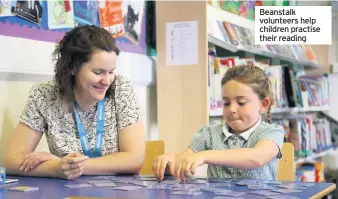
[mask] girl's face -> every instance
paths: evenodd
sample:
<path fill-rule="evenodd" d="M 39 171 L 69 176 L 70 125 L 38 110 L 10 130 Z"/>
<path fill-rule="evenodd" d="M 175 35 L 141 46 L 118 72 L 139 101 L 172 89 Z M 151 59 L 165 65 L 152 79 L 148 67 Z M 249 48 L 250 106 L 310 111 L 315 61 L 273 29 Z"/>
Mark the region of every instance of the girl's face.
<path fill-rule="evenodd" d="M 223 109 L 223 116 L 227 125 L 236 133 L 240 133 L 246 131 L 251 127 L 255 125 L 259 118 L 261 113 L 265 112 L 269 107 L 271 103 L 270 99 L 266 97 L 266 98 L 260 101 L 258 94 L 248 85 L 239 82 L 234 80 L 230 80 L 222 87 Z"/>
<path fill-rule="evenodd" d="M 98 101 L 104 99 L 107 90 L 113 81 L 115 77 L 116 60 L 117 56 L 115 52 L 97 51 L 99 52 L 94 53 L 88 62 L 84 63 L 81 67 L 76 77 L 76 81 L 77 83 L 75 91 L 83 98 L 88 102 L 93 101 L 93 102 Z"/>

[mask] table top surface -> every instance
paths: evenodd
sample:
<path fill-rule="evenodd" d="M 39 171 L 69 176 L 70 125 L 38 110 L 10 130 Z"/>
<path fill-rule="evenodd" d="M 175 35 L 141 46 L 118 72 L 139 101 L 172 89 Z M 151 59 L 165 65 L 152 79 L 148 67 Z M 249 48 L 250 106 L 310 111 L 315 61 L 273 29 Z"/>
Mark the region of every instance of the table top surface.
<path fill-rule="evenodd" d="M 93 176 L 83 176 L 75 180 L 69 180 L 46 178 L 30 177 L 8 176 L 7 178 L 20 180 L 18 182 L 0 186 L 0 199 L 24 198 L 27 199 L 53 199 L 68 198 L 72 196 L 83 197 L 107 198 L 132 199 L 166 198 L 167 199 L 181 199 L 185 198 L 212 199 L 218 196 L 214 193 L 200 190 L 201 194 L 195 196 L 177 195 L 171 194 L 175 190 L 150 189 L 146 187 L 142 187 L 138 189 L 129 191 L 118 190 L 114 190 L 114 188 L 124 186 L 136 186 L 138 185 L 129 184 L 128 181 L 136 178 L 133 176 L 111 176 L 111 181 L 120 180 L 120 182 L 115 182 L 116 187 L 96 187 L 96 186 L 80 188 L 69 188 L 64 185 L 79 184 L 88 184 L 87 180 L 100 180 Z M 296 192 L 278 195 L 284 195 L 295 196 L 301 198 L 320 198 L 332 192 L 336 187 L 336 185 L 332 183 L 313 183 L 315 184 L 309 187 L 301 188 L 302 192 Z M 228 186 L 217 187 L 211 182 L 208 184 L 195 184 L 194 181 L 188 183 L 196 185 L 194 186 L 220 188 L 240 192 L 245 192 L 245 194 L 237 197 L 240 198 L 247 198 L 254 199 L 267 198 L 267 196 L 262 196 L 250 193 L 248 192 L 257 191 L 259 190 L 249 190 L 247 186 L 237 185 L 236 182 L 245 182 L 240 180 L 235 179 L 228 183 Z M 39 190 L 26 192 L 7 190 L 10 188 L 16 187 L 17 186 L 26 186 L 39 187 Z M 283 185 L 294 184 L 293 182 L 282 182 Z M 275 184 L 270 186 L 277 188 Z M 223 179 L 227 181 L 231 179 Z"/>

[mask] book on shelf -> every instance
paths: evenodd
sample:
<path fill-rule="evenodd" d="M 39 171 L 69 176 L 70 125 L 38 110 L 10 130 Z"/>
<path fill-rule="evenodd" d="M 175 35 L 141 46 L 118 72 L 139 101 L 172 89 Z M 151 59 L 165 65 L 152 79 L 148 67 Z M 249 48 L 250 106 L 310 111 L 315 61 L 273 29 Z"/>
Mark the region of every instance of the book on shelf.
<path fill-rule="evenodd" d="M 221 44 L 225 44 L 230 50 L 237 49 L 237 51 L 244 51 L 253 52 L 257 54 L 269 55 L 271 57 L 278 57 L 284 59 L 301 62 L 305 64 L 312 63 L 318 66 L 318 61 L 316 56 L 313 51 L 310 45 L 299 44 L 289 45 L 256 45 L 254 37 L 255 30 L 254 29 L 254 21 L 250 22 L 253 25 L 250 27 L 246 27 L 239 23 L 240 22 L 234 23 L 230 21 L 238 21 L 236 20 L 229 20 L 220 19 L 218 13 L 212 11 L 225 12 L 231 12 L 232 8 L 227 10 L 223 10 L 221 5 L 220 7 L 208 5 L 208 7 L 212 7 L 208 11 L 208 16 L 207 20 L 208 28 L 208 35 L 213 37 Z M 237 17 L 241 18 L 240 16 Z"/>
<path fill-rule="evenodd" d="M 329 83 L 328 76 L 324 75 L 301 75 L 294 71 L 291 66 L 285 65 L 270 65 L 268 60 L 261 59 L 261 60 L 251 57 L 227 56 L 217 56 L 217 51 L 215 47 L 210 47 L 208 55 L 208 84 L 210 103 L 210 110 L 218 109 L 222 109 L 221 83 L 221 79 L 229 68 L 241 65 L 258 66 L 264 70 L 271 84 L 271 90 L 273 94 L 273 102 L 272 110 L 284 109 L 289 111 L 291 110 L 286 108 L 302 108 L 312 110 L 309 108 L 318 107 L 329 107 L 330 102 L 329 97 L 330 96 L 329 89 Z M 279 111 L 274 111 L 272 112 L 276 113 Z"/>
<path fill-rule="evenodd" d="M 333 148 L 330 125 L 328 120 L 324 118 L 319 118 L 315 116 L 307 115 L 300 117 L 296 118 L 284 119 L 274 119 L 272 122 L 281 126 L 282 126 L 285 132 L 285 137 L 284 141 L 289 142 L 293 144 L 295 149 L 295 158 L 297 159 L 311 157 L 317 155 Z"/>

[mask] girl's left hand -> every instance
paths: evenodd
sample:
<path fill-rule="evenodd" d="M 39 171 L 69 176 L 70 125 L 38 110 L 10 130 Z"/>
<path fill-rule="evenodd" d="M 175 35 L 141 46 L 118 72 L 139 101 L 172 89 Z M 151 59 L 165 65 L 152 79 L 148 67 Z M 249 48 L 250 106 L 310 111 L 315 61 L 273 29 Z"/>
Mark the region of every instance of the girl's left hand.
<path fill-rule="evenodd" d="M 196 168 L 199 166 L 203 165 L 205 160 L 202 154 L 203 153 L 195 153 L 193 154 L 183 158 L 180 162 L 177 163 L 175 169 L 176 169 L 175 174 L 176 174 L 176 178 L 181 181 L 186 182 L 186 181 L 185 177 L 189 177 L 195 174 L 196 172 Z"/>

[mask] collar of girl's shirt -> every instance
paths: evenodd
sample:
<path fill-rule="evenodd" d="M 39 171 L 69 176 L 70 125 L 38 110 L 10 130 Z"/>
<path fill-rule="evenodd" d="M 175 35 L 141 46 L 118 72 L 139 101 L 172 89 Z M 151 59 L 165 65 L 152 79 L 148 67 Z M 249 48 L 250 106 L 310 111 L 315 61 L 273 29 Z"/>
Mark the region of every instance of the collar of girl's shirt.
<path fill-rule="evenodd" d="M 244 132 L 240 133 L 239 136 L 240 136 L 246 140 L 246 141 L 248 140 L 250 136 L 253 132 L 259 125 L 261 122 L 261 116 L 254 126 Z M 230 127 L 225 123 L 223 125 L 223 132 L 225 136 L 224 140 L 222 141 L 226 141 L 230 136 L 236 135 L 229 132 Z"/>

